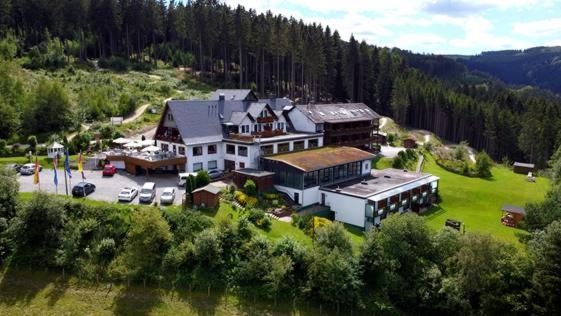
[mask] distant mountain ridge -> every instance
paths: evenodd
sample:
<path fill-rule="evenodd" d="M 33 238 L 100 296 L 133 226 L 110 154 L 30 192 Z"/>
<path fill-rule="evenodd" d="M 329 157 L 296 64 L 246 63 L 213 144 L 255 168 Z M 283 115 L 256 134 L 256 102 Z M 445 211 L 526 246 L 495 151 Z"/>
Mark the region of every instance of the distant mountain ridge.
<path fill-rule="evenodd" d="M 549 90 L 555 93 L 561 93 L 561 46 L 553 47 L 536 47 L 523 50 L 513 50 L 491 51 L 472 56 L 451 55 L 447 56 L 466 66 L 469 70 L 487 73 L 498 78 L 507 84 L 520 85 L 530 85 Z"/>

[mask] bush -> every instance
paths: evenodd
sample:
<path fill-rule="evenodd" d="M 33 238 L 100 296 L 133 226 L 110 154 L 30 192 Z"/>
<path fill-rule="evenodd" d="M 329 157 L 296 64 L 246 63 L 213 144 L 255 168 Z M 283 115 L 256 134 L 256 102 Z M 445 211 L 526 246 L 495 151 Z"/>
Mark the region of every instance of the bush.
<path fill-rule="evenodd" d="M 244 189 L 245 193 L 251 196 L 255 196 L 257 194 L 257 190 L 256 185 L 254 181 L 250 179 L 247 179 L 244 185 Z"/>
<path fill-rule="evenodd" d="M 0 154 L 6 154 L 7 152 L 7 142 L 5 140 L 1 139 L 0 140 Z"/>
<path fill-rule="evenodd" d="M 482 151 L 477 154 L 476 159 L 475 171 L 478 176 L 480 177 L 487 178 L 492 176 L 491 172 L 491 168 L 493 163 L 490 157 L 483 151 Z"/>
<path fill-rule="evenodd" d="M 209 184 L 210 182 L 210 177 L 207 171 L 203 170 L 198 172 L 197 171 L 196 180 L 196 184 L 197 188 L 203 187 Z"/>
<path fill-rule="evenodd" d="M 247 219 L 251 222 L 257 227 L 267 230 L 270 229 L 271 223 L 272 225 L 271 219 L 267 216 L 263 210 L 257 209 L 253 209 L 253 208 L 248 210 Z"/>

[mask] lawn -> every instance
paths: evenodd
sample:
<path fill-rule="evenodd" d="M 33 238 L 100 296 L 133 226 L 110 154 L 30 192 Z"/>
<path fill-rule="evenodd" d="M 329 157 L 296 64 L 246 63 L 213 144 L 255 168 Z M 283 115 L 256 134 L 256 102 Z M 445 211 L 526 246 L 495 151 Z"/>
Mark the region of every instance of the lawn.
<path fill-rule="evenodd" d="M 424 167 L 424 172 L 431 173 L 440 177 L 439 190 L 442 200 L 441 204 L 436 206 L 425 215 L 429 226 L 435 229 L 441 229 L 444 225 L 446 219 L 452 219 L 464 221 L 466 231 L 474 231 L 491 234 L 502 240 L 519 244 L 518 236 L 528 234 L 524 230 L 508 227 L 501 224 L 500 219 L 502 215 L 501 208 L 503 204 L 510 204 L 524 207 L 526 203 L 542 200 L 550 185 L 549 180 L 544 178 L 537 178 L 535 183 L 526 182 L 526 175 L 515 174 L 509 169 L 499 165 L 492 169 L 493 177 L 489 179 L 472 178 L 458 175 L 447 171 L 438 166 L 430 155 L 427 155 Z"/>
<path fill-rule="evenodd" d="M 378 170 L 390 168 L 392 167 L 393 159 L 393 158 L 384 157 L 380 156 L 378 156 L 372 160 L 372 165 L 374 169 L 378 169 Z"/>
<path fill-rule="evenodd" d="M 307 246 L 311 247 L 312 241 L 310 237 L 306 235 L 303 231 L 295 227 L 288 223 L 273 219 L 271 227 L 268 231 L 257 228 L 254 231 L 266 237 L 272 241 L 278 240 L 285 236 L 291 237 Z M 232 219 L 237 220 L 241 215 L 240 211 L 234 209 L 230 204 L 222 202 L 217 210 L 203 211 L 203 214 L 211 217 L 216 221 Z"/>

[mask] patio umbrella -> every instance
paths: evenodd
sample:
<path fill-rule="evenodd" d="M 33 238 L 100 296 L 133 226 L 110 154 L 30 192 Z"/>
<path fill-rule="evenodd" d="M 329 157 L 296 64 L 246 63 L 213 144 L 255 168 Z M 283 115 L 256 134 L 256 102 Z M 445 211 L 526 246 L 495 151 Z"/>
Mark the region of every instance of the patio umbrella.
<path fill-rule="evenodd" d="M 126 138 L 121 137 L 119 138 L 118 138 L 114 140 L 113 139 L 113 143 L 120 144 L 120 145 L 127 144 L 131 142 L 131 140 Z"/>
<path fill-rule="evenodd" d="M 162 149 L 156 146 L 154 146 L 152 145 L 142 149 L 141 152 L 154 152 L 159 151 Z"/>
<path fill-rule="evenodd" d="M 131 141 L 133 142 L 130 142 L 124 145 L 124 147 L 131 148 L 138 148 L 143 146 L 138 142 L 136 141 Z"/>
<path fill-rule="evenodd" d="M 146 146 L 150 146 L 154 145 L 154 140 L 140 140 L 142 141 L 138 141 L 141 145 L 141 146 L 145 147 Z"/>

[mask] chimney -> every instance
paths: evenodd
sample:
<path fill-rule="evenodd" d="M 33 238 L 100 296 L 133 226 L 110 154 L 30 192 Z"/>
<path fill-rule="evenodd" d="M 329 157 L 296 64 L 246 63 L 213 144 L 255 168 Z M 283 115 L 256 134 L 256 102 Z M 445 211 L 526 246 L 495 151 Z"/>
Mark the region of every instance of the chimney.
<path fill-rule="evenodd" d="M 220 93 L 219 96 L 219 101 L 224 101 L 225 100 L 225 96 L 224 93 Z"/>

